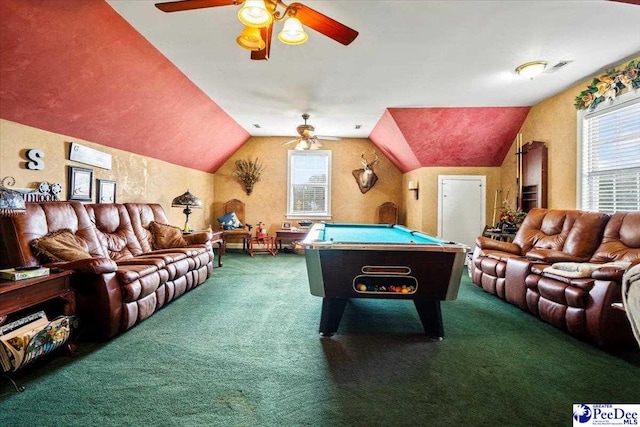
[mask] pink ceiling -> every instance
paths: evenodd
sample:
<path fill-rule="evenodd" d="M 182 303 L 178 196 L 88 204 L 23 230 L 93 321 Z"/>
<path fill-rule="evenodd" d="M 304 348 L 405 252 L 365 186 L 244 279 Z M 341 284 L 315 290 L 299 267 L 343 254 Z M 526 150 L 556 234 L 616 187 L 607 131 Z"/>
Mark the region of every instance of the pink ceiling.
<path fill-rule="evenodd" d="M 0 5 L 1 24 L 0 29 L 0 117 L 12 121 L 208 172 L 214 172 L 249 138 L 249 134 L 103 1 L 69 0 L 60 1 L 24 0 L 1 0 Z"/>
<path fill-rule="evenodd" d="M 249 138 L 249 134 L 138 33 L 107 4 L 100 0 L 0 0 L 0 118 L 166 161 L 206 172 L 214 172 Z M 369 137 L 403 173 L 425 166 L 500 166 L 530 107 L 485 108 L 387 108 Z"/>
<path fill-rule="evenodd" d="M 396 155 L 390 158 L 403 173 L 424 166 L 500 166 L 531 107 L 465 107 L 463 108 L 391 108 L 387 110 L 372 132 L 370 138 L 383 152 L 393 151 Z"/>

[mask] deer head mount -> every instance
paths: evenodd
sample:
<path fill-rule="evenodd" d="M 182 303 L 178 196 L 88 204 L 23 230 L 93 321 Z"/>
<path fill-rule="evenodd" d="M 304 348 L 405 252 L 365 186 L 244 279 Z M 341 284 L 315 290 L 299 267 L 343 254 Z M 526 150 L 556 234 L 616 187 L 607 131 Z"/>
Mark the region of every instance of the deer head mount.
<path fill-rule="evenodd" d="M 360 190 L 362 194 L 366 193 L 368 191 L 374 186 L 378 179 L 377 176 L 373 170 L 373 166 L 379 162 L 379 158 L 375 150 L 373 153 L 376 158 L 369 162 L 366 160 L 364 151 L 361 155 L 361 161 L 364 167 L 360 169 L 353 170 L 352 173 L 358 184 Z"/>

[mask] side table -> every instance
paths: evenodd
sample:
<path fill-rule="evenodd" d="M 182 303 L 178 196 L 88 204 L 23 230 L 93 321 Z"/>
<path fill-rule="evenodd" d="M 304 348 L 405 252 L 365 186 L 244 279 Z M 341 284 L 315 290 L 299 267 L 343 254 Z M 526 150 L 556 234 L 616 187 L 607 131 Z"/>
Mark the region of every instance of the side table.
<path fill-rule="evenodd" d="M 223 236 L 223 232 L 221 231 L 213 231 L 212 234 L 212 238 L 211 236 L 210 242 L 211 242 L 213 246 L 214 244 L 218 246 L 218 267 L 222 267 L 222 261 L 221 263 L 222 255 L 223 255 L 225 251 L 225 246 L 224 248 L 225 242 Z"/>
<path fill-rule="evenodd" d="M 304 240 L 309 232 L 309 229 L 297 229 L 293 230 L 289 229 L 280 229 L 276 231 L 276 244 L 278 245 L 278 249 L 282 251 L 282 241 L 285 240 L 291 242 L 297 240 Z"/>
<path fill-rule="evenodd" d="M 63 271 L 56 273 L 52 273 L 46 276 L 16 281 L 6 280 L 0 279 L 0 325 L 4 323 L 9 315 L 50 300 L 58 298 L 63 301 L 63 314 L 69 316 L 75 314 L 75 295 L 70 284 L 70 278 L 74 271 Z"/>
<path fill-rule="evenodd" d="M 75 295 L 70 283 L 70 278 L 74 271 L 61 271 L 63 272 L 52 273 L 46 276 L 16 281 L 6 280 L 0 279 L 0 325 L 4 324 L 10 315 L 51 300 L 58 299 L 62 301 L 62 311 L 64 315 L 71 316 L 75 314 Z M 71 338 L 65 343 L 68 354 L 74 354 L 76 348 L 75 343 Z M 17 385 L 8 375 L 4 375 L 13 383 L 17 391 L 24 391 L 24 387 Z"/>

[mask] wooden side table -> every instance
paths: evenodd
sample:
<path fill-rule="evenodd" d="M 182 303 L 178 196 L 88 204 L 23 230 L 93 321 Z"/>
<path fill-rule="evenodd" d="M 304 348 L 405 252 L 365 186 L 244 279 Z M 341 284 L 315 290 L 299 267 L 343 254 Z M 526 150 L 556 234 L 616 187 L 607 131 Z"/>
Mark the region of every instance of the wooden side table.
<path fill-rule="evenodd" d="M 70 278 L 74 271 L 63 271 L 45 276 L 35 278 L 16 281 L 6 280 L 0 280 L 0 325 L 4 323 L 9 315 L 44 302 L 58 298 L 63 301 L 63 315 L 75 315 L 75 295 L 70 284 Z"/>
<path fill-rule="evenodd" d="M 6 280 L 0 279 L 0 325 L 4 324 L 10 315 L 51 300 L 58 299 L 62 300 L 62 314 L 69 316 L 75 315 L 75 295 L 70 283 L 70 278 L 74 271 L 62 271 L 45 276 L 17 281 Z M 75 343 L 71 337 L 65 344 L 68 354 L 74 354 L 76 348 Z M 12 382 L 17 391 L 24 391 L 24 387 L 16 384 L 9 374 L 2 375 Z"/>
<path fill-rule="evenodd" d="M 278 249 L 282 251 L 282 241 L 285 240 L 290 242 L 298 240 L 304 240 L 309 232 L 309 229 L 298 229 L 294 230 L 288 229 L 280 229 L 276 231 L 276 244 L 278 245 Z"/>
<path fill-rule="evenodd" d="M 221 261 L 223 253 L 224 255 L 225 249 L 225 242 L 223 236 L 223 232 L 221 231 L 214 231 L 210 240 L 211 243 L 218 246 L 218 267 L 222 267 L 222 263 Z"/>

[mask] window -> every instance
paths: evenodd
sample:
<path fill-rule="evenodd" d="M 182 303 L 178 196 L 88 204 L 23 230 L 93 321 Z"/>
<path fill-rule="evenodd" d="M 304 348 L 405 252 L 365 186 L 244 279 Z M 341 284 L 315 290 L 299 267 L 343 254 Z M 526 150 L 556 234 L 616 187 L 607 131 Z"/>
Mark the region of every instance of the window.
<path fill-rule="evenodd" d="M 610 213 L 617 211 L 640 211 L 640 96 L 620 97 L 617 102 L 607 107 L 597 109 L 581 116 L 581 180 L 580 190 L 581 209 Z"/>
<path fill-rule="evenodd" d="M 331 151 L 322 150 L 304 151 L 288 150 L 288 177 L 287 218 L 303 218 L 312 217 L 326 219 L 330 219 L 331 213 L 330 209 L 331 189 L 330 181 L 331 169 Z"/>

